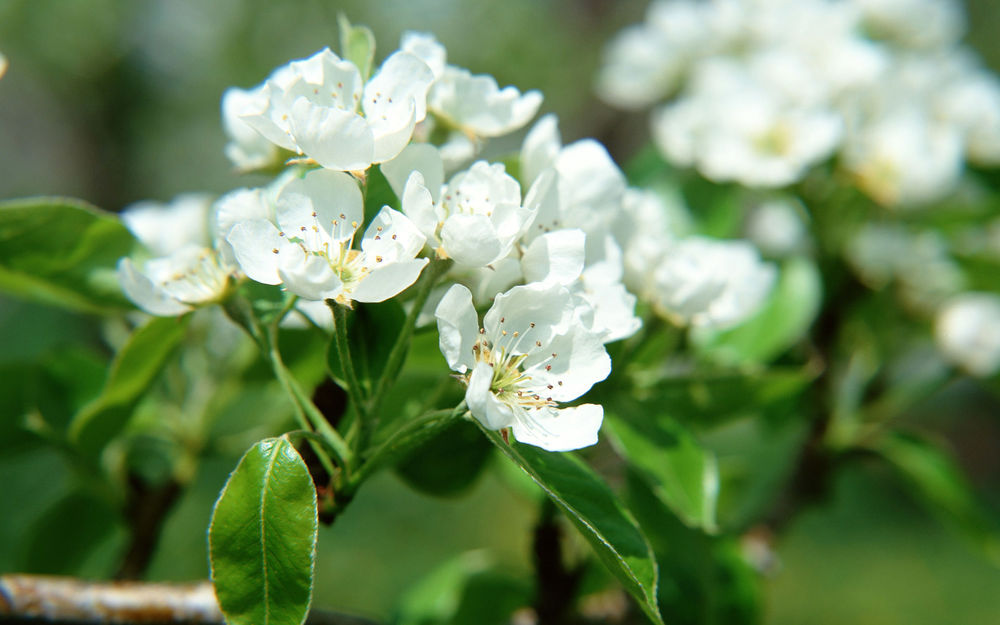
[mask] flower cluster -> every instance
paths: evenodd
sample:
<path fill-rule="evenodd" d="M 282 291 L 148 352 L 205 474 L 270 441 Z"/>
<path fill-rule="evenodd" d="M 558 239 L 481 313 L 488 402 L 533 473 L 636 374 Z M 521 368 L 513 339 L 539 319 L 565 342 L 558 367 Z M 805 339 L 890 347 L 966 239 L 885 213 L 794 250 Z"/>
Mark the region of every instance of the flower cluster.
<path fill-rule="evenodd" d="M 697 168 L 706 178 L 758 187 L 781 187 L 801 180 L 810 167 L 839 154 L 838 163 L 868 195 L 885 206 L 908 206 L 934 201 L 955 188 L 965 161 L 982 165 L 1000 164 L 1000 84 L 959 41 L 963 25 L 959 8 L 948 0 L 710 0 L 654 0 L 644 22 L 625 29 L 608 45 L 596 88 L 606 101 L 624 108 L 641 108 L 671 97 L 652 114 L 653 139 L 670 162 Z"/>
<path fill-rule="evenodd" d="M 611 372 L 606 343 L 629 338 L 642 326 L 635 310 L 640 297 L 661 315 L 681 325 L 719 327 L 734 325 L 754 312 L 772 286 L 774 271 L 748 243 L 682 235 L 683 208 L 671 211 L 658 195 L 627 187 L 624 175 L 601 144 L 589 138 L 564 145 L 554 115 L 543 116 L 525 136 L 516 177 L 502 164 L 477 158 L 488 140 L 522 129 L 537 113 L 542 95 L 498 86 L 494 79 L 447 64 L 445 48 L 428 34 L 405 33 L 400 46 L 369 79 L 367 69 L 326 49 L 275 70 L 263 84 L 248 90 L 232 88 L 222 98 L 223 123 L 229 137 L 226 153 L 239 170 L 283 169 L 267 187 L 235 190 L 216 200 L 178 201 L 168 208 L 134 207 L 124 219 L 156 258 L 143 264 L 127 257 L 119 263 L 122 288 L 143 309 L 155 315 L 180 315 L 197 305 L 225 301 L 244 279 L 279 287 L 295 297 L 295 309 L 317 325 L 329 327 L 331 315 L 322 308 L 384 301 L 398 296 L 409 306 L 407 292 L 432 260 L 448 267 L 415 314 L 418 323 L 437 321 L 443 355 L 466 389 L 466 402 L 473 416 L 489 429 L 511 431 L 517 440 L 555 451 L 596 443 L 604 409 L 590 404 L 566 407 Z M 384 178 L 395 197 L 395 205 L 366 206 L 365 191 Z M 487 311 L 480 326 L 477 309 Z"/>

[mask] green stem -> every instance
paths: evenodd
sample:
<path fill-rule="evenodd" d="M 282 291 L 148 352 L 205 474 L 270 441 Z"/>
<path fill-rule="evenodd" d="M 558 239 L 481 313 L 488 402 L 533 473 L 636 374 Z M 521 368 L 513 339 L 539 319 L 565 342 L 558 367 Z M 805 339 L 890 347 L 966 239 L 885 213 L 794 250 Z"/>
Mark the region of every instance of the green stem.
<path fill-rule="evenodd" d="M 269 337 L 269 350 L 268 355 L 274 372 L 279 381 L 293 400 L 298 418 L 304 429 L 315 430 L 326 442 L 328 447 L 335 452 L 334 459 L 348 474 L 352 469 L 354 454 L 341 436 L 326 419 L 291 374 L 282 360 L 277 339 L 277 332 L 270 332 Z M 323 452 L 313 446 L 331 477 L 336 474 L 333 467 L 328 465 L 329 461 L 324 450 Z"/>
<path fill-rule="evenodd" d="M 348 393 L 358 418 L 363 424 L 366 420 L 365 402 L 359 380 L 358 380 L 350 348 L 348 337 L 347 323 L 348 309 L 332 300 L 325 300 L 333 314 L 335 329 L 334 339 L 348 388 Z"/>
<path fill-rule="evenodd" d="M 268 332 L 254 313 L 251 304 L 243 298 L 233 296 L 223 303 L 223 307 L 228 316 L 240 325 L 256 342 L 269 363 L 277 379 L 292 401 L 296 419 L 302 429 L 317 431 L 326 442 L 325 447 L 335 452 L 334 459 L 348 474 L 352 468 L 354 457 L 353 452 L 340 435 L 330 424 L 295 380 L 282 360 L 278 344 L 278 325 L 282 317 L 294 306 L 295 298 L 290 298 Z M 310 440 L 309 442 L 326 471 L 332 476 L 338 475 L 324 447 Z"/>
<path fill-rule="evenodd" d="M 354 490 L 375 471 L 382 466 L 389 460 L 402 454 L 424 441 L 430 436 L 468 414 L 466 403 L 463 399 L 455 408 L 428 412 L 406 423 L 383 442 L 369 455 L 350 481 L 350 490 Z"/>
<path fill-rule="evenodd" d="M 423 279 L 412 302 L 412 306 L 388 357 L 385 368 L 374 388 L 368 413 L 377 420 L 381 404 L 389 388 L 393 382 L 405 356 L 419 315 L 424 307 L 431 292 L 440 279 L 453 265 L 453 261 L 446 259 L 437 259 L 431 261 L 424 273 Z"/>

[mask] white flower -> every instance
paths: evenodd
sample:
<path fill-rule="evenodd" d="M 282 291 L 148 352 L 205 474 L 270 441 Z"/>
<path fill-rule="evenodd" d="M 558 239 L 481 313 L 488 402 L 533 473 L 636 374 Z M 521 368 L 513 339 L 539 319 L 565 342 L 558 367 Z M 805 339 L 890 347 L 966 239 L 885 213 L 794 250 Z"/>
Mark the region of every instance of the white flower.
<path fill-rule="evenodd" d="M 118 264 L 117 277 L 126 296 L 144 311 L 157 316 L 172 316 L 182 314 L 197 306 L 219 301 L 227 290 L 234 268 L 213 246 L 209 228 L 210 197 L 203 194 L 188 194 L 179 196 L 166 205 L 150 201 L 133 204 L 123 211 L 121 217 L 124 223 L 152 254 L 154 258 L 143 261 L 123 257 Z"/>
<path fill-rule="evenodd" d="M 9 66 L 9 62 L 6 56 L 0 53 L 0 78 L 2 78 L 6 72 Z"/>
<path fill-rule="evenodd" d="M 525 203 L 539 206 L 539 211 L 528 234 L 528 240 L 545 232 L 566 228 L 579 228 L 588 234 L 605 234 L 620 214 L 626 185 L 624 176 L 603 145 L 592 139 L 583 139 L 566 146 L 562 146 L 555 115 L 547 115 L 540 119 L 525 138 L 521 153 L 525 183 L 531 185 Z"/>
<path fill-rule="evenodd" d="M 1000 296 L 992 293 L 978 292 L 972 292 L 959 295 L 953 299 L 939 312 L 935 325 L 935 334 L 938 346 L 942 352 L 949 360 L 965 369 L 971 374 L 982 377 L 992 376 L 1000 369 Z"/>
<path fill-rule="evenodd" d="M 717 240 L 696 236 L 680 240 L 666 250 L 661 260 L 649 276 L 645 293 L 659 313 L 678 322 L 698 327 L 722 329 L 738 324 L 756 312 L 772 289 L 776 276 L 774 265 L 762 261 L 756 249 L 746 241 L 730 240 Z"/>
<path fill-rule="evenodd" d="M 277 226 L 269 220 L 256 219 L 239 222 L 230 231 L 228 239 L 243 270 L 250 279 L 267 284 L 283 284 L 290 292 L 310 300 L 334 299 L 348 306 L 352 300 L 364 302 L 379 302 L 394 296 L 415 282 L 428 259 L 415 259 L 426 239 L 406 216 L 385 206 L 372 221 L 364 235 L 360 250 L 352 249 L 353 240 L 363 218 L 363 203 L 360 190 L 354 178 L 346 173 L 317 169 L 287 183 L 278 193 L 276 213 Z"/>
<path fill-rule="evenodd" d="M 801 179 L 808 168 L 830 156 L 842 138 L 843 124 L 839 114 L 825 106 L 799 103 L 764 85 L 744 67 L 734 62 L 719 60 L 701 64 L 690 88 L 683 98 L 659 110 L 653 117 L 653 139 L 669 161 L 685 166 L 693 166 L 713 181 L 735 181 L 748 186 L 773 187 L 785 186 Z"/>
<path fill-rule="evenodd" d="M 470 137 L 498 137 L 523 127 L 537 113 L 542 101 L 542 94 L 534 90 L 522 94 L 517 88 L 510 86 L 500 89 L 495 79 L 488 75 L 472 75 L 468 70 L 451 65 L 446 65 L 446 50 L 429 34 L 408 32 L 404 34 L 401 44 L 401 50 L 419 57 L 434 71 L 435 80 L 427 96 L 427 107 L 438 118 Z"/>
<path fill-rule="evenodd" d="M 129 230 L 156 256 L 165 256 L 186 246 L 193 245 L 206 247 L 210 244 L 209 229 L 209 213 L 213 199 L 209 194 L 192 193 L 179 195 L 167 204 L 153 201 L 142 201 L 126 207 L 121 214 L 121 219 Z"/>
<path fill-rule="evenodd" d="M 364 85 L 359 69 L 352 63 L 341 59 L 328 48 L 308 58 L 293 62 L 276 70 L 261 88 L 263 96 L 256 96 L 263 104 L 255 111 L 247 111 L 241 117 L 246 123 L 277 146 L 311 158 L 324 167 L 337 170 L 365 170 L 368 166 L 394 158 L 409 143 L 415 124 L 426 116 L 426 94 L 434 75 L 425 63 L 411 53 L 397 52 L 388 57 L 376 74 Z"/>
<path fill-rule="evenodd" d="M 533 284 L 515 287 L 497 296 L 494 304 L 486 314 L 480 329 L 470 291 L 463 286 L 455 284 L 445 295 L 436 310 L 442 352 L 453 370 L 459 373 L 467 386 L 466 401 L 473 416 L 489 430 L 512 428 L 515 439 L 553 451 L 565 451 L 594 444 L 603 418 L 603 409 L 600 405 L 585 404 L 569 408 L 559 408 L 559 403 L 577 399 L 610 373 L 611 362 L 599 337 L 575 322 L 574 300 L 566 289 L 556 284 Z"/>
<path fill-rule="evenodd" d="M 804 216 L 808 214 L 799 202 L 791 199 L 774 198 L 754 206 L 750 213 L 745 227 L 747 237 L 764 252 L 772 256 L 785 256 L 801 250 L 807 245 L 808 237 Z"/>
<path fill-rule="evenodd" d="M 961 136 L 957 128 L 930 120 L 927 113 L 915 107 L 904 107 L 872 120 L 850 133 L 844 149 L 844 165 L 856 178 L 858 186 L 881 205 L 906 207 L 923 204 L 939 199 L 955 188 L 963 169 Z"/>
<path fill-rule="evenodd" d="M 223 261 L 213 249 L 189 244 L 164 257 L 152 259 L 140 264 L 127 257 L 120 260 L 118 266 L 118 279 L 126 296 L 147 313 L 158 316 L 173 316 L 185 313 L 197 306 L 220 301 L 225 294 L 233 269 Z"/>
<path fill-rule="evenodd" d="M 421 156 L 427 160 L 396 169 L 390 167 L 383 169 L 398 194 L 401 176 L 411 167 L 401 194 L 403 211 L 431 241 L 439 256 L 454 259 L 457 264 L 469 267 L 484 267 L 507 256 L 535 217 L 535 211 L 521 206 L 520 184 L 506 172 L 503 165 L 478 161 L 467 170 L 455 174 L 446 185 L 435 186 L 434 182 L 443 177 L 443 167 L 435 150 L 430 146 L 416 144 L 407 149 L 425 151 Z"/>
<path fill-rule="evenodd" d="M 244 120 L 242 116 L 255 114 L 268 107 L 268 90 L 262 85 L 250 90 L 230 88 L 224 92 L 222 100 L 222 120 L 224 131 L 230 140 L 225 149 L 225 154 L 237 169 L 243 171 L 250 171 L 274 165 L 280 154 L 276 145 L 259 133 Z"/>

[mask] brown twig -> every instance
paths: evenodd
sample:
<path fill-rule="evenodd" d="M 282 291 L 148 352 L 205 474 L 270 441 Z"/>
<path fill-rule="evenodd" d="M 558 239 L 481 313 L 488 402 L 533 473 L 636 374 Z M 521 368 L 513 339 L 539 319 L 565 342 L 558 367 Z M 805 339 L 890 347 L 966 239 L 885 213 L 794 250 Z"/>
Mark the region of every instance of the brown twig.
<path fill-rule="evenodd" d="M 128 478 L 129 489 L 125 512 L 129 529 L 129 544 L 115 577 L 119 580 L 131 580 L 140 579 L 148 568 L 156 548 L 165 518 L 181 494 L 182 488 L 180 483 L 172 479 L 161 485 L 152 486 L 138 475 L 133 473 Z"/>
<path fill-rule="evenodd" d="M 37 624 L 41 620 L 62 625 L 78 625 L 103 623 L 164 624 L 223 624 L 224 620 L 216 600 L 212 584 L 208 581 L 186 584 L 135 582 L 91 582 L 73 578 L 13 574 L 0 576 L 0 619 L 5 623 Z M 313 610 L 306 621 L 307 625 L 376 625 L 373 621 L 358 617 L 323 611 Z"/>

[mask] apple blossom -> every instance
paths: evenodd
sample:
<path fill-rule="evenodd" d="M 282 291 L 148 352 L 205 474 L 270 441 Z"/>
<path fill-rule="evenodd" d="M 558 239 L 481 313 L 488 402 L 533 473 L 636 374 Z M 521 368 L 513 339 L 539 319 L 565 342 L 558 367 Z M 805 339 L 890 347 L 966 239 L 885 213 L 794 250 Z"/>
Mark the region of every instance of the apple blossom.
<path fill-rule="evenodd" d="M 360 190 L 354 177 L 341 172 L 318 169 L 290 181 L 278 192 L 276 200 L 276 224 L 266 219 L 248 219 L 233 226 L 227 238 L 243 271 L 253 280 L 267 284 L 281 284 L 292 293 L 308 300 L 334 299 L 348 306 L 351 301 L 378 302 L 396 295 L 415 281 L 428 260 L 416 258 L 426 239 L 406 216 L 386 206 L 374 218 L 363 237 L 360 250 L 352 249 L 354 238 L 363 218 L 363 203 Z"/>
<path fill-rule="evenodd" d="M 560 403 L 577 399 L 610 373 L 611 362 L 599 336 L 577 323 L 574 301 L 568 290 L 559 284 L 535 284 L 515 287 L 497 296 L 480 329 L 470 291 L 460 284 L 452 286 L 436 308 L 441 349 L 451 369 L 457 372 L 466 387 L 465 398 L 473 417 L 489 430 L 511 429 L 516 440 L 552 451 L 565 451 L 594 444 L 603 418 L 601 405 L 587 404 L 561 409 Z"/>
<path fill-rule="evenodd" d="M 938 314 L 935 326 L 935 334 L 938 346 L 944 355 L 951 361 L 977 376 L 986 377 L 1000 371 L 1000 296 L 994 293 L 978 292 L 969 292 L 957 296 L 948 302 Z"/>

